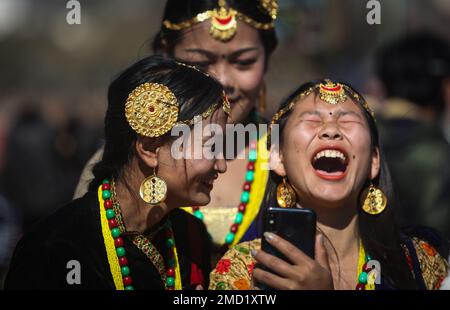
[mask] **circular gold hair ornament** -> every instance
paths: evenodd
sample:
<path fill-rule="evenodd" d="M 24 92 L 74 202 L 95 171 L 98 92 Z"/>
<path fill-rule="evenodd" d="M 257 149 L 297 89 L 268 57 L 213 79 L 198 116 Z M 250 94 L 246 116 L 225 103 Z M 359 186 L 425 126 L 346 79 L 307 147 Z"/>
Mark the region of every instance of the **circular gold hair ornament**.
<path fill-rule="evenodd" d="M 144 83 L 135 88 L 129 95 L 125 107 L 125 116 L 131 128 L 140 135 L 152 138 L 159 137 L 171 130 L 177 124 L 185 124 L 189 126 L 193 126 L 197 116 L 189 120 L 178 121 L 179 107 L 178 102 L 174 94 L 167 86 L 157 83 Z M 212 103 L 208 109 L 199 115 L 203 120 L 210 116 L 221 106 L 226 115 L 230 116 L 231 108 L 225 92 L 222 93 L 222 102 Z"/>
<path fill-rule="evenodd" d="M 156 83 L 145 83 L 135 88 L 129 95 L 125 107 L 125 114 L 128 122 L 132 129 L 141 135 L 148 137 L 158 137 L 163 135 L 171 129 L 177 121 L 179 109 L 177 100 L 175 96 L 167 86 Z"/>

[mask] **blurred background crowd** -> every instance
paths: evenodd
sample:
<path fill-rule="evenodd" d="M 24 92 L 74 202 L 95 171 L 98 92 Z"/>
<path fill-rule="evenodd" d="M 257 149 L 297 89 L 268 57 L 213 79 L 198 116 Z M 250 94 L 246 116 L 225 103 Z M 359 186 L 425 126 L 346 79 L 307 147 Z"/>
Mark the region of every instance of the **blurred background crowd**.
<path fill-rule="evenodd" d="M 83 166 L 101 145 L 103 118 L 106 105 L 106 89 L 113 76 L 129 64 L 150 53 L 150 42 L 159 29 L 165 0 L 113 0 L 81 1 L 81 25 L 69 25 L 66 20 L 66 1 L 0 0 L 0 259 L 0 282 L 18 237 L 36 221 L 71 199 Z M 280 10 L 277 27 L 280 44 L 272 59 L 267 80 L 269 105 L 266 116 L 270 118 L 284 95 L 306 81 L 322 77 L 346 81 L 366 95 L 377 112 L 384 147 L 392 172 L 397 194 L 402 207 L 401 217 L 404 224 L 417 224 L 431 226 L 450 236 L 450 31 L 450 0 L 409 0 L 381 1 L 381 25 L 368 25 L 366 18 L 368 11 L 365 0 L 279 0 Z"/>

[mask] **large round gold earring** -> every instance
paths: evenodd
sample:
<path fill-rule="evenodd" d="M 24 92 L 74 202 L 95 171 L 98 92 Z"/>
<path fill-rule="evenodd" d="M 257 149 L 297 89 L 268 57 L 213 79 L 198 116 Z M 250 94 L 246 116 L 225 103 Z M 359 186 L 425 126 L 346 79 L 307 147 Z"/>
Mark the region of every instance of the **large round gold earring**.
<path fill-rule="evenodd" d="M 277 188 L 277 202 L 280 207 L 285 208 L 291 208 L 295 205 L 296 201 L 296 195 L 291 185 L 287 182 L 286 183 L 286 178 L 283 178 L 283 182 L 278 185 Z"/>
<path fill-rule="evenodd" d="M 266 84 L 264 83 L 261 88 L 259 97 L 258 110 L 259 114 L 261 114 L 265 113 L 266 107 L 266 103 L 267 91 Z"/>
<path fill-rule="evenodd" d="M 157 205 L 161 203 L 165 200 L 167 193 L 167 185 L 165 181 L 161 178 L 155 175 L 155 169 L 152 175 L 143 180 L 140 187 L 140 196 L 143 201 L 149 204 L 153 205 Z"/>
<path fill-rule="evenodd" d="M 382 190 L 378 188 L 371 184 L 365 191 L 361 197 L 365 197 L 362 203 L 362 208 L 365 213 L 372 215 L 376 215 L 382 213 L 385 209 L 387 205 L 387 199 L 385 195 Z"/>

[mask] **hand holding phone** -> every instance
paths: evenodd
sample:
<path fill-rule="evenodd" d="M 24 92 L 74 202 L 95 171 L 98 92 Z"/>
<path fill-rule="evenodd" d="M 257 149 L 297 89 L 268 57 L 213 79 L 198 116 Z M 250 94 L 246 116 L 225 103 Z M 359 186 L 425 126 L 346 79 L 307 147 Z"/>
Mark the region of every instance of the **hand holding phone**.
<path fill-rule="evenodd" d="M 316 225 L 316 215 L 314 211 L 309 209 L 295 208 L 277 208 L 271 207 L 267 209 L 264 219 L 264 232 L 270 232 L 275 234 L 287 241 L 296 247 L 311 258 L 314 259 L 315 255 Z M 293 263 L 289 259 L 273 246 L 264 238 L 262 240 L 262 250 L 267 253 L 277 257 L 291 264 Z M 262 289 L 271 289 L 269 286 L 262 283 L 257 283 L 257 286 Z M 262 264 L 257 264 L 257 267 L 272 273 L 274 271 L 269 270 Z"/>
<path fill-rule="evenodd" d="M 311 258 L 314 258 L 314 254 L 316 230 L 316 215 L 314 211 L 310 209 L 294 208 L 281 208 L 269 207 L 264 220 L 264 232 L 272 232 L 289 242 L 295 246 Z M 270 254 L 278 257 L 286 261 L 288 261 L 286 257 L 272 246 L 264 239 L 262 241 L 262 250 Z"/>

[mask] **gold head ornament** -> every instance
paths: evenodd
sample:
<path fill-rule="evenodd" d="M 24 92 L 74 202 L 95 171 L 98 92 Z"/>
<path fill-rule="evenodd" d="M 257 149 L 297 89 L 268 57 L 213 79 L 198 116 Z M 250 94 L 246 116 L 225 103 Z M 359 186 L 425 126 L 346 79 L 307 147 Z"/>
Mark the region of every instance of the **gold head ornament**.
<path fill-rule="evenodd" d="M 239 20 L 244 22 L 256 29 L 261 30 L 268 30 L 274 28 L 274 21 L 276 20 L 278 12 L 278 4 L 276 0 L 260 0 L 260 4 L 263 10 L 271 17 L 272 21 L 266 23 L 258 22 L 246 15 L 227 5 L 226 0 L 219 0 L 218 3 L 219 7 L 212 10 L 208 10 L 198 14 L 194 17 L 192 19 L 176 23 L 167 19 L 163 21 L 163 25 L 166 29 L 178 31 L 191 27 L 196 24 L 210 20 L 211 24 L 209 32 L 214 39 L 224 42 L 231 40 L 235 35 L 237 31 L 237 21 Z"/>
<path fill-rule="evenodd" d="M 184 124 L 190 126 L 194 125 L 195 117 L 190 120 L 182 121 L 178 121 L 179 107 L 177 99 L 171 90 L 165 85 L 157 83 L 144 83 L 135 88 L 129 95 L 125 107 L 125 116 L 131 128 L 140 135 L 152 138 L 159 137 L 171 130 L 176 124 Z M 229 116 L 231 109 L 230 104 L 224 92 L 222 98 L 222 102 L 212 104 L 209 108 L 200 115 L 203 120 L 213 114 L 221 105 L 224 112 Z"/>

